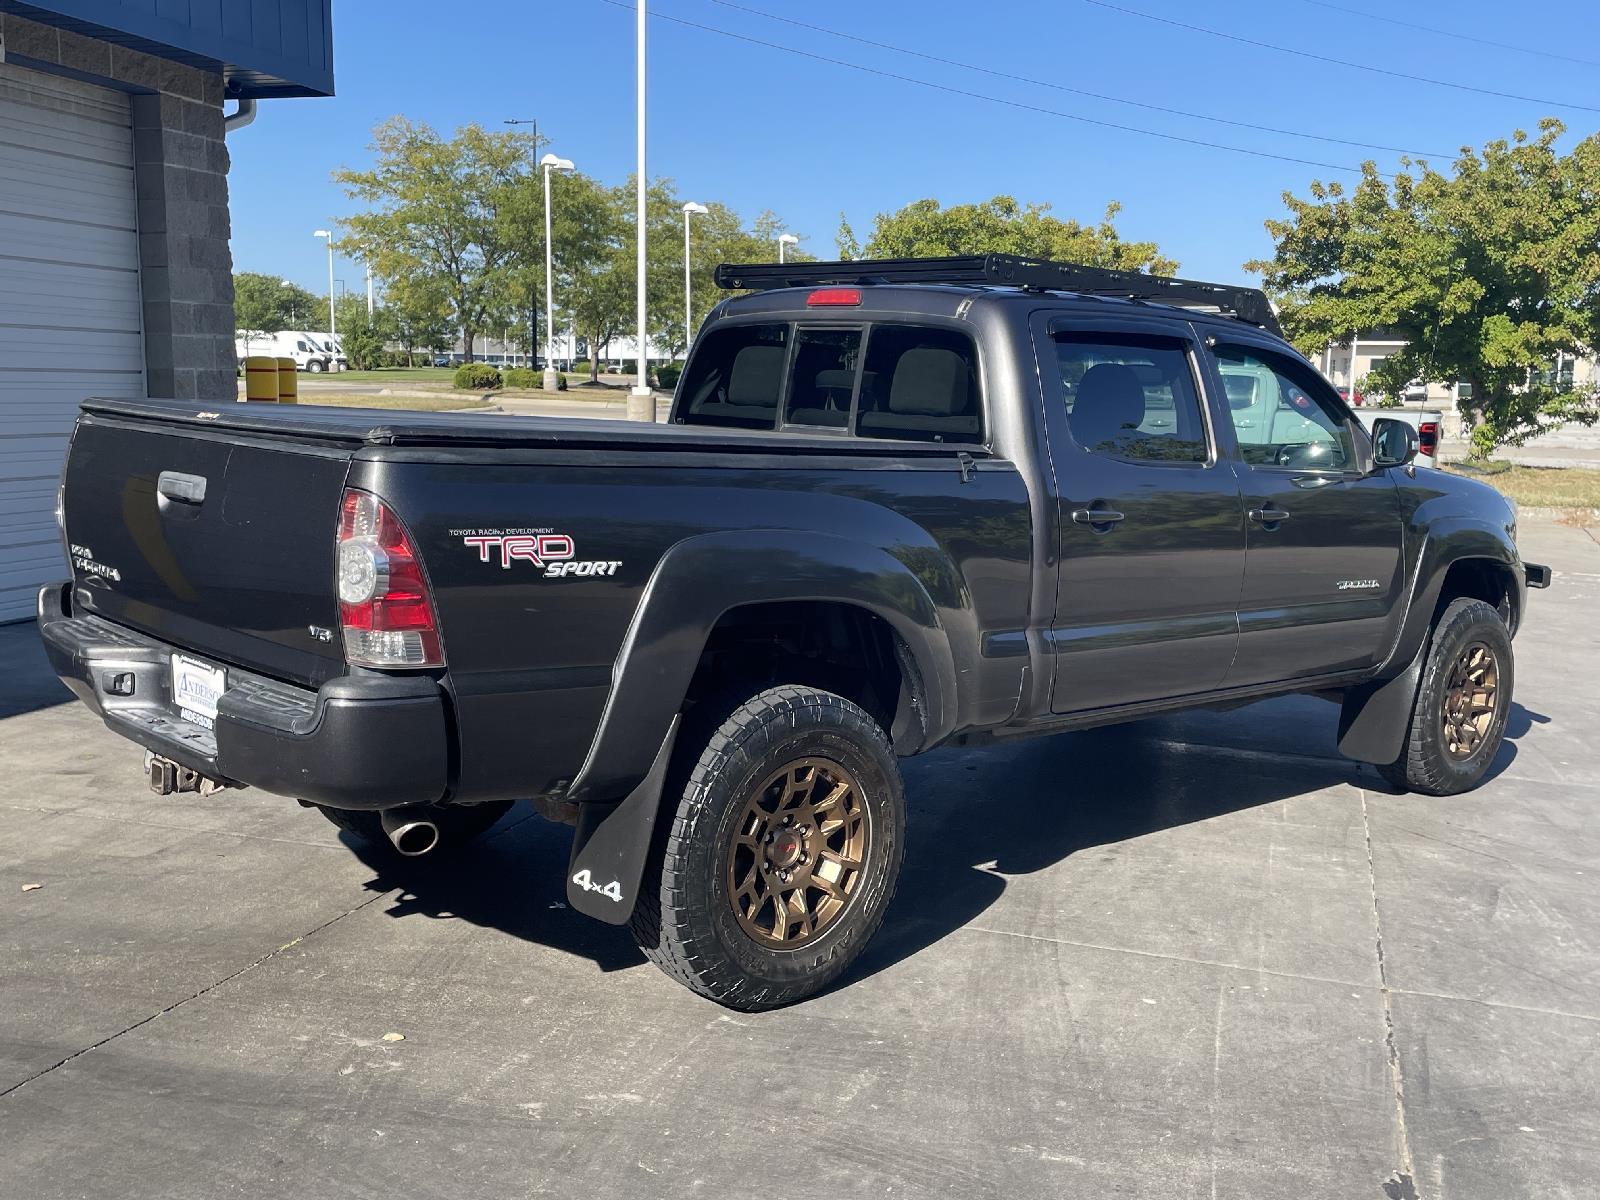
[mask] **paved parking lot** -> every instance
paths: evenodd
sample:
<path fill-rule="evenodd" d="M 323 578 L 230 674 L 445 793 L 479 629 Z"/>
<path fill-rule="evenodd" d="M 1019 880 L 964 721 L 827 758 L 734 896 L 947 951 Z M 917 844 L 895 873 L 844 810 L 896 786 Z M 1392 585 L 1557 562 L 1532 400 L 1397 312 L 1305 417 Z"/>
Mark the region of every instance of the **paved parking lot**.
<path fill-rule="evenodd" d="M 1518 640 L 1518 704 L 1494 779 L 1473 795 L 1446 801 L 1388 794 L 1376 775 L 1333 754 L 1334 707 L 1305 697 L 975 751 L 935 753 L 906 765 L 912 818 L 906 873 L 885 930 L 838 990 L 790 1010 L 757 1016 L 728 1013 L 688 994 L 643 962 L 623 932 L 581 919 L 561 904 L 568 833 L 520 810 L 456 860 L 397 867 L 349 848 L 317 814 L 259 792 L 158 800 L 141 785 L 138 751 L 104 732 L 47 677 L 30 626 L 0 630 L 0 1198 L 100 1197 L 901 1196 L 1553 1198 L 1596 1195 L 1600 1177 L 1600 780 L 1592 748 L 1600 717 L 1600 543 L 1581 528 L 1525 527 L 1524 552 L 1559 569 Z"/>

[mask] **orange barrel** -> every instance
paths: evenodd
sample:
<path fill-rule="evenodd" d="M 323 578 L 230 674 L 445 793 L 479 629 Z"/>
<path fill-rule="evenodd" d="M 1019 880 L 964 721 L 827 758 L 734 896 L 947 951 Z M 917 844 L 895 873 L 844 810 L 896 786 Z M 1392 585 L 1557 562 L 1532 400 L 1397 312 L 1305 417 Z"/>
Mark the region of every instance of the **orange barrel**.
<path fill-rule="evenodd" d="M 267 356 L 249 356 L 245 361 L 246 400 L 256 402 L 278 402 L 280 389 L 278 359 Z"/>
<path fill-rule="evenodd" d="M 277 399 L 280 404 L 297 404 L 297 377 L 295 361 L 288 357 L 280 357 L 276 359 L 277 371 Z"/>

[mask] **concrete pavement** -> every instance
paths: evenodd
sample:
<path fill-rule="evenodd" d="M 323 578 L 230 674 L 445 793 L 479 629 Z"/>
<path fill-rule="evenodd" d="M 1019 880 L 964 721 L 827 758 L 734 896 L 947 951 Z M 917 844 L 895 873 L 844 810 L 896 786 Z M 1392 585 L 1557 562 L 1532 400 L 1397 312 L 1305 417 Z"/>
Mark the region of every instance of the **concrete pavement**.
<path fill-rule="evenodd" d="M 0 817 L 0 1197 L 273 1197 L 710 1196 L 1418 1197 L 1457 1200 L 1593 1196 L 1600 1173 L 1600 782 L 1591 745 L 1600 710 L 1600 545 L 1586 530 L 1530 522 L 1524 552 L 1558 568 L 1517 642 L 1517 706 L 1494 778 L 1473 795 L 1445 800 L 1390 795 L 1374 774 L 1334 755 L 1335 708 L 1306 697 L 908 761 L 911 820 L 906 872 L 883 932 L 839 988 L 800 1007 L 757 1016 L 728 1013 L 678 988 L 642 961 L 623 932 L 579 918 L 562 904 L 568 833 L 520 809 L 457 860 L 400 865 L 345 844 L 318 814 L 253 790 L 210 799 L 151 797 L 139 778 L 139 750 L 109 735 L 46 676 L 31 626 L 0 628 L 0 745 L 7 768 Z"/>

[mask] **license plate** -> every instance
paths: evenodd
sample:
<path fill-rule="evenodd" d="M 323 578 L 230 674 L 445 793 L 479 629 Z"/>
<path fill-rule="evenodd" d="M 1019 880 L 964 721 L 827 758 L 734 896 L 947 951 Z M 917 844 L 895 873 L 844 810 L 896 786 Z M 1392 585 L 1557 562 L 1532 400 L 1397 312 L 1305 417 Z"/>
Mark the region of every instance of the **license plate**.
<path fill-rule="evenodd" d="M 184 719 L 207 728 L 213 728 L 217 714 L 217 703 L 225 689 L 225 670 L 179 655 L 172 655 L 172 700 Z"/>

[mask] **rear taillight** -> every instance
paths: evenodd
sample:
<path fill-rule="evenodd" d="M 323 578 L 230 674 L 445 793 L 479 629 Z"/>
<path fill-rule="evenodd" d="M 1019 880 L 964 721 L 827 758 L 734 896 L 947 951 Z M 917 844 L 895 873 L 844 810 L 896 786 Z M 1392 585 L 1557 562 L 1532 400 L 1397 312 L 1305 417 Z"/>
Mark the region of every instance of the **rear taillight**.
<path fill-rule="evenodd" d="M 1439 427 L 1438 422 L 1421 422 L 1418 429 L 1419 437 L 1419 453 L 1428 457 L 1434 457 L 1437 451 Z"/>
<path fill-rule="evenodd" d="M 345 655 L 349 664 L 371 667 L 439 667 L 444 661 L 432 599 L 412 542 L 400 520 L 375 495 L 347 488 L 342 500 L 337 543 L 337 589 Z"/>

